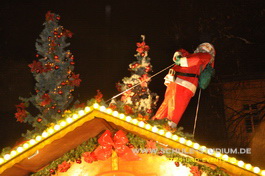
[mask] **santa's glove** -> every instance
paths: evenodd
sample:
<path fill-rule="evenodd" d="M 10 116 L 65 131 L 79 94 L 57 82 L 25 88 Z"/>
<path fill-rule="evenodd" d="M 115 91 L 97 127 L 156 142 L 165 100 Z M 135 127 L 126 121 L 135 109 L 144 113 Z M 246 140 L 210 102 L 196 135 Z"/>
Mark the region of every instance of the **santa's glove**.
<path fill-rule="evenodd" d="M 168 74 L 163 78 L 165 79 L 164 83 L 167 87 L 170 82 L 174 82 L 174 78 L 175 72 L 173 69 L 170 69 Z"/>
<path fill-rule="evenodd" d="M 181 52 L 178 52 L 178 51 L 174 53 L 173 60 L 174 61 L 176 65 L 180 65 L 180 58 L 182 58 L 182 56 Z"/>

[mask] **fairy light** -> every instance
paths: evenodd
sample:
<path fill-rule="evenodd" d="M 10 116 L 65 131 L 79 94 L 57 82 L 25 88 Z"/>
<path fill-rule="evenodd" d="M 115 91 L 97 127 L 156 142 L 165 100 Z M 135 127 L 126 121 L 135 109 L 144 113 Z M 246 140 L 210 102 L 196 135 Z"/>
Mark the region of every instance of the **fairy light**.
<path fill-rule="evenodd" d="M 54 128 L 57 132 L 60 128 L 60 125 L 55 125 Z"/>
<path fill-rule="evenodd" d="M 138 122 L 138 120 L 137 119 L 133 119 L 132 122 L 133 124 L 137 124 Z"/>
<path fill-rule="evenodd" d="M 126 119 L 127 122 L 129 122 L 133 119 L 129 116 L 127 116 Z"/>
<path fill-rule="evenodd" d="M 112 116 L 117 117 L 119 116 L 119 113 L 116 111 L 115 110 L 112 114 Z"/>
<path fill-rule="evenodd" d="M 262 170 L 261 175 L 264 176 L 265 176 L 265 170 Z M 0 161 L 1 163 L 1 159 L 0 157 Z"/>
<path fill-rule="evenodd" d="M 160 130 L 157 132 L 161 135 L 164 135 L 165 131 L 164 130 Z"/>
<path fill-rule="evenodd" d="M 66 122 L 64 121 L 63 120 L 60 124 L 60 126 L 64 127 L 65 125 L 66 127 Z"/>
<path fill-rule="evenodd" d="M 32 145 L 33 145 L 37 142 L 33 139 L 32 139 L 28 142 Z"/>
<path fill-rule="evenodd" d="M 229 159 L 229 156 L 225 154 L 225 155 L 222 156 L 222 159 L 226 161 Z"/>
<path fill-rule="evenodd" d="M 95 103 L 94 105 L 93 103 L 93 107 L 96 109 L 100 108 L 99 107 L 99 104 Z"/>
<path fill-rule="evenodd" d="M 78 117 L 77 113 L 76 115 L 75 113 L 73 116 L 73 119 L 77 119 Z"/>
<path fill-rule="evenodd" d="M 120 114 L 118 115 L 120 119 L 125 119 L 123 118 L 127 119 L 130 119 L 130 116 L 129 116 L 125 118 L 125 115 L 124 114 Z"/>
<path fill-rule="evenodd" d="M 254 173 L 259 173 L 260 172 L 260 168 L 258 167 L 254 167 L 253 170 Z"/>
<path fill-rule="evenodd" d="M 30 146 L 28 145 L 30 144 L 26 143 L 24 145 L 23 143 L 23 148 L 26 149 Z"/>
<path fill-rule="evenodd" d="M 222 156 L 220 152 L 216 152 L 215 154 L 216 158 L 217 156 L 218 158 Z"/>
<path fill-rule="evenodd" d="M 140 121 L 138 124 L 139 127 L 143 128 L 145 124 L 143 121 Z"/>
<path fill-rule="evenodd" d="M 201 152 L 206 152 L 207 148 L 205 146 L 201 146 L 200 149 Z"/>
<path fill-rule="evenodd" d="M 183 144 L 186 142 L 186 139 L 182 137 L 180 139 L 179 137 L 179 142 Z"/>
<path fill-rule="evenodd" d="M 66 120 L 68 124 L 69 122 L 69 124 L 73 122 L 73 119 L 70 117 L 69 116 Z"/>
<path fill-rule="evenodd" d="M 85 114 L 84 110 L 81 110 L 77 113 L 81 116 L 84 116 Z"/>
<path fill-rule="evenodd" d="M 6 154 L 5 156 L 4 154 L 4 159 L 7 160 L 9 160 L 11 158 L 10 154 Z"/>
<path fill-rule="evenodd" d="M 111 114 L 113 112 L 112 109 L 108 108 L 106 111 L 107 114 Z"/>
<path fill-rule="evenodd" d="M 19 153 L 23 151 L 23 148 L 22 147 L 18 147 L 17 150 L 18 154 Z"/>
<path fill-rule="evenodd" d="M 47 132 L 43 132 L 42 135 L 42 137 L 46 138 L 47 136 L 48 138 L 48 133 Z"/>
<path fill-rule="evenodd" d="M 188 140 L 187 142 L 186 140 L 186 145 L 190 146 L 194 143 L 192 141 Z"/>
<path fill-rule="evenodd" d="M 152 132 L 156 133 L 158 130 L 159 129 L 155 126 L 152 127 Z"/>
<path fill-rule="evenodd" d="M 148 131 L 149 130 L 153 127 L 149 124 L 146 124 L 145 127 Z"/>
<path fill-rule="evenodd" d="M 12 151 L 11 151 L 10 155 L 13 156 L 14 156 L 18 153 L 14 150 Z"/>
<path fill-rule="evenodd" d="M 166 132 L 165 136 L 168 138 L 171 138 L 172 134 L 171 132 Z"/>
<path fill-rule="evenodd" d="M 51 128 L 49 128 L 48 131 L 49 134 L 53 134 L 54 132 L 55 131 Z"/>
<path fill-rule="evenodd" d="M 178 136 L 177 135 L 173 135 L 172 138 L 174 140 L 178 140 Z"/>
<path fill-rule="evenodd" d="M 230 159 L 229 157 L 229 162 L 233 164 L 235 164 L 237 161 L 237 159 L 233 157 L 231 157 Z"/>
<path fill-rule="evenodd" d="M 252 166 L 251 164 L 246 164 L 245 167 L 247 170 L 251 170 Z"/>
<path fill-rule="evenodd" d="M 4 159 L 2 158 L 0 158 L 0 163 L 1 165 L 4 161 Z"/>
<path fill-rule="evenodd" d="M 35 139 L 37 140 L 35 141 L 41 141 L 42 137 L 41 136 L 37 136 Z"/>
<path fill-rule="evenodd" d="M 104 106 L 100 106 L 99 110 L 102 112 L 105 112 L 106 111 L 106 107 Z"/>
<path fill-rule="evenodd" d="M 201 146 L 197 143 L 194 143 L 193 146 L 194 149 L 199 149 L 200 147 Z"/>
<path fill-rule="evenodd" d="M 245 163 L 242 161 L 238 161 L 237 165 L 240 167 L 243 167 Z"/>
<path fill-rule="evenodd" d="M 91 108 L 87 106 L 86 108 L 85 106 L 85 112 L 87 112 L 91 111 Z"/>

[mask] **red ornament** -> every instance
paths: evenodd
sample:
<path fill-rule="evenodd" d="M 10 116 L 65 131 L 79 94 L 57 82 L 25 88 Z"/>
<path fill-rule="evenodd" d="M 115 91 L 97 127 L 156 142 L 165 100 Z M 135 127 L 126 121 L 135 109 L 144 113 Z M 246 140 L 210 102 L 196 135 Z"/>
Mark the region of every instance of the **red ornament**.
<path fill-rule="evenodd" d="M 57 70 L 58 68 L 59 70 L 59 66 L 57 64 L 54 68 Z"/>
<path fill-rule="evenodd" d="M 56 19 L 59 20 L 60 20 L 60 16 L 57 16 Z"/>
<path fill-rule="evenodd" d="M 37 122 L 41 122 L 42 120 L 42 118 L 38 118 L 37 121 Z"/>
<path fill-rule="evenodd" d="M 58 59 L 59 58 L 56 54 L 54 57 L 54 59 Z"/>
<path fill-rule="evenodd" d="M 36 93 L 40 92 L 38 91 L 40 90 L 36 90 Z"/>
<path fill-rule="evenodd" d="M 145 71 L 146 72 L 147 72 L 151 71 L 151 67 L 150 66 L 146 66 Z"/>
<path fill-rule="evenodd" d="M 50 107 L 53 109 L 54 109 L 57 107 L 55 106 Z"/>
<path fill-rule="evenodd" d="M 143 87 L 142 92 L 146 92 L 146 89 L 144 88 Z"/>
<path fill-rule="evenodd" d="M 59 89 L 58 94 L 62 95 L 60 94 L 63 94 L 63 92 L 64 91 L 60 90 Z"/>
<path fill-rule="evenodd" d="M 72 61 L 71 60 L 70 64 L 73 65 L 76 63 Z"/>
<path fill-rule="evenodd" d="M 61 35 L 56 36 L 59 38 L 61 38 Z"/>
<path fill-rule="evenodd" d="M 50 169 L 49 171 L 52 175 L 53 173 L 54 175 L 55 171 L 54 169 Z"/>
<path fill-rule="evenodd" d="M 180 163 L 179 165 L 179 162 L 175 162 L 175 166 L 178 167 L 179 167 Z"/>
<path fill-rule="evenodd" d="M 56 111 L 59 113 L 61 113 L 61 110 L 59 109 Z"/>
<path fill-rule="evenodd" d="M 76 163 L 81 164 L 82 162 L 82 160 L 81 159 L 77 159 L 76 162 Z"/>
<path fill-rule="evenodd" d="M 37 59 L 39 56 L 37 53 L 36 55 Z"/>
<path fill-rule="evenodd" d="M 131 84 L 126 85 L 130 88 L 131 86 L 132 88 L 132 84 Z"/>
<path fill-rule="evenodd" d="M 147 109 L 146 112 L 148 113 L 152 113 L 152 110 L 151 109 Z"/>
<path fill-rule="evenodd" d="M 54 31 L 54 35 L 58 35 L 58 32 L 56 31 Z"/>
<path fill-rule="evenodd" d="M 64 82 L 61 83 L 62 87 L 63 86 L 67 84 Z"/>
<path fill-rule="evenodd" d="M 145 53 L 141 53 L 141 56 L 144 57 L 145 55 Z"/>

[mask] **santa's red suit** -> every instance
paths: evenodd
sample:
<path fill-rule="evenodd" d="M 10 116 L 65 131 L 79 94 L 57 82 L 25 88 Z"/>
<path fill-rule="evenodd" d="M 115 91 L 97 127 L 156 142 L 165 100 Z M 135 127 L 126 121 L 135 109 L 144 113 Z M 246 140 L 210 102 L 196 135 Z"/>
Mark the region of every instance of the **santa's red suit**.
<path fill-rule="evenodd" d="M 175 53 L 173 59 L 175 62 L 178 58 L 178 63 L 172 69 L 175 71 L 176 77 L 175 81 L 168 81 L 167 88 L 165 95 L 165 99 L 152 119 L 160 119 L 167 118 L 177 124 L 180 120 L 185 110 L 188 105 L 190 100 L 194 95 L 196 91 L 198 84 L 198 77 L 203 69 L 204 69 L 210 61 L 213 68 L 214 49 L 210 52 L 204 50 L 198 49 L 200 50 L 196 49 L 197 53 L 190 54 L 185 50 L 180 50 Z M 202 44 L 197 48 L 201 47 Z"/>

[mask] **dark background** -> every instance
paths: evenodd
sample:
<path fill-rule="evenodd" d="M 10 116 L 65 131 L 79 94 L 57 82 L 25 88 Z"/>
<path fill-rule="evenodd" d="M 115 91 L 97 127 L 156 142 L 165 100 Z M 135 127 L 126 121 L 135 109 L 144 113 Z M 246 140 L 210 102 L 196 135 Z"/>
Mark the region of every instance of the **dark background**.
<path fill-rule="evenodd" d="M 0 73 L 0 147 L 13 146 L 26 129 L 30 129 L 28 125 L 17 122 L 14 116 L 16 104 L 20 103 L 18 97 L 29 97 L 34 88 L 35 82 L 28 66 L 35 58 L 35 42 L 43 28 L 42 24 L 45 20 L 45 14 L 49 10 L 62 16 L 59 24 L 75 33 L 69 41 L 71 44 L 69 48 L 75 57 L 75 72 L 80 74 L 82 81 L 80 87 L 75 90 L 75 97 L 82 102 L 94 97 L 98 88 L 102 91 L 105 101 L 118 93 L 114 84 L 126 76 L 131 76 L 127 66 L 135 60 L 136 42 L 140 41 L 140 35 L 145 34 L 146 42 L 151 48 L 149 54 L 155 73 L 172 64 L 172 55 L 178 48 L 184 48 L 192 53 L 201 42 L 212 42 L 216 49 L 216 75 L 212 82 L 211 86 L 202 92 L 199 116 L 195 139 L 206 145 L 223 145 L 226 138 L 222 101 L 222 95 L 219 89 L 222 83 L 229 80 L 264 78 L 264 72 L 265 60 L 264 56 L 265 42 L 265 11 L 264 0 L 214 0 L 172 0 L 142 1 L 134 0 L 110 1 L 70 0 L 43 1 L 23 0 L 19 1 L 1 0 L 0 5 L 0 56 L 1 62 Z M 192 133 L 198 93 L 192 100 L 179 125 L 184 127 L 184 131 Z M 150 86 L 150 90 L 159 94 L 161 103 L 166 88 L 163 84 L 165 72 L 153 78 Z"/>

